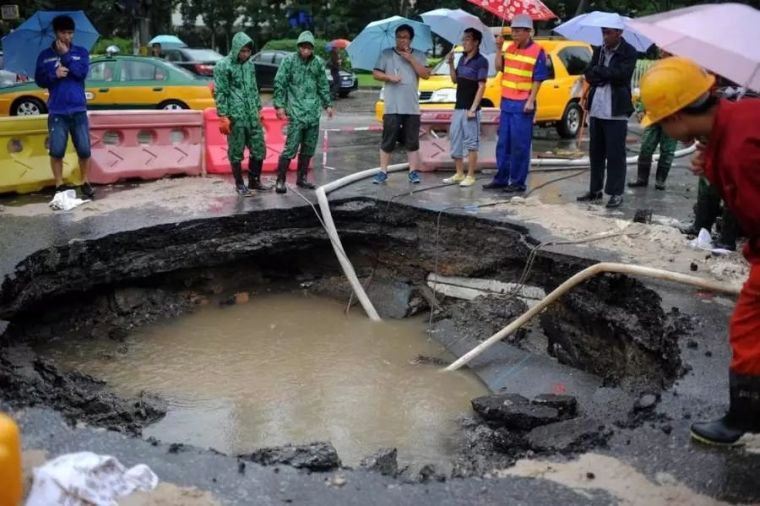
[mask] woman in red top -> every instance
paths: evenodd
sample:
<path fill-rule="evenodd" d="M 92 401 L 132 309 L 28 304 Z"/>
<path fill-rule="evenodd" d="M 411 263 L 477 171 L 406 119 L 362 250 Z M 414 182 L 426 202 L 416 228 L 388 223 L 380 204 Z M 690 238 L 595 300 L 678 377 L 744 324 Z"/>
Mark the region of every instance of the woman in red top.
<path fill-rule="evenodd" d="M 668 135 L 683 142 L 700 141 L 700 148 L 692 163 L 694 173 L 705 176 L 718 191 L 749 238 L 743 253 L 751 265 L 750 275 L 739 296 L 729 327 L 732 360 L 730 366 L 730 407 L 726 415 L 717 421 L 693 423 L 691 430 L 693 439 L 706 443 L 724 445 L 735 444 L 745 432 L 760 432 L 760 99 L 746 99 L 735 103 L 717 98 L 713 90 L 714 78 L 687 58 L 673 57 L 659 61 L 643 76 L 640 86 L 642 100 L 647 110 L 643 126 L 659 123 Z"/>

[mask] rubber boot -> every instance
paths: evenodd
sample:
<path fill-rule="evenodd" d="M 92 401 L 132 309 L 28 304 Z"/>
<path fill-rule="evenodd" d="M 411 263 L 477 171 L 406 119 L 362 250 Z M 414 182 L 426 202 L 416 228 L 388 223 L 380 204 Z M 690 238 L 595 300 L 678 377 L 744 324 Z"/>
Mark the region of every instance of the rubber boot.
<path fill-rule="evenodd" d="M 285 184 L 286 180 L 287 171 L 290 164 L 290 159 L 284 158 L 280 158 L 278 162 L 277 174 L 277 178 L 275 188 L 276 192 L 282 194 L 286 193 L 287 189 Z"/>
<path fill-rule="evenodd" d="M 730 408 L 724 417 L 714 421 L 694 423 L 691 428 L 691 437 L 696 441 L 711 445 L 726 446 L 735 445 L 744 433 L 760 433 L 760 376 L 742 375 L 731 373 L 730 378 Z"/>
<path fill-rule="evenodd" d="M 662 154 L 660 160 L 658 163 L 656 172 L 655 177 L 655 189 L 660 190 L 666 190 L 666 182 L 670 169 L 670 165 L 663 162 L 663 158 Z"/>
<path fill-rule="evenodd" d="M 718 240 L 714 244 L 716 248 L 724 249 L 732 251 L 736 251 L 736 243 L 739 233 L 739 226 L 733 214 L 725 207 L 724 207 L 721 220 L 720 234 Z"/>
<path fill-rule="evenodd" d="M 647 159 L 639 158 L 638 163 L 638 169 L 637 176 L 636 180 L 628 182 L 628 186 L 632 188 L 641 187 L 647 187 L 650 174 L 652 162 L 651 158 Z"/>
<path fill-rule="evenodd" d="M 308 182 L 307 179 L 308 168 L 311 157 L 303 155 L 299 155 L 298 159 L 297 178 L 297 186 L 306 189 L 313 189 L 317 188 L 313 184 Z"/>
<path fill-rule="evenodd" d="M 249 179 L 248 188 L 253 190 L 266 191 L 271 190 L 271 186 L 266 185 L 262 184 L 260 178 L 263 164 L 263 160 L 259 160 L 251 158 L 249 161 Z"/>
<path fill-rule="evenodd" d="M 231 165 L 232 172 L 234 179 L 236 192 L 240 195 L 245 196 L 250 194 L 250 192 L 244 183 L 242 175 L 242 168 L 240 162 L 232 162 Z"/>
<path fill-rule="evenodd" d="M 710 185 L 706 181 L 700 180 L 697 201 L 694 207 L 695 218 L 693 223 L 686 228 L 681 230 L 683 234 L 696 236 L 703 227 L 710 232 L 720 212 L 720 197 Z"/>

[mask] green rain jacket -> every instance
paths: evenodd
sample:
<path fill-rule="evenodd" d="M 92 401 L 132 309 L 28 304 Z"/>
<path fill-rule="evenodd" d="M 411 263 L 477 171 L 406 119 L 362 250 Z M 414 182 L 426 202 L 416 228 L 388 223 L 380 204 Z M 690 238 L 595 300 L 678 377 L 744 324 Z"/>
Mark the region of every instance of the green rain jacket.
<path fill-rule="evenodd" d="M 331 100 L 329 86 L 324 63 L 318 56 L 314 55 L 307 60 L 303 60 L 297 52 L 287 56 L 282 62 L 276 74 L 274 86 L 274 107 L 285 110 L 290 121 L 310 125 L 318 124 L 321 116 L 321 111 L 331 106 Z M 299 36 L 297 44 L 310 43 L 313 47 L 315 43 L 313 35 L 308 30 Z"/>
<path fill-rule="evenodd" d="M 233 38 L 229 55 L 216 63 L 214 70 L 214 81 L 215 85 L 214 96 L 217 108 L 217 112 L 220 117 L 228 117 L 239 122 L 245 122 L 249 124 L 259 122 L 259 114 L 262 106 L 255 74 L 255 66 L 250 58 L 241 64 L 238 60 L 238 54 L 243 47 L 252 43 L 252 39 L 243 32 L 238 32 Z"/>

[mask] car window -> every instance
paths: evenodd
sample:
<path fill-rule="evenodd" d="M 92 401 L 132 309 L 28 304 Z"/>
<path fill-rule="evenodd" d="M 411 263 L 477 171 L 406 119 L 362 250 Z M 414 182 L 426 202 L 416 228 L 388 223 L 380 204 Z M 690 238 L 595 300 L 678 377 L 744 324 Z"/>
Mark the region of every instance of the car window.
<path fill-rule="evenodd" d="M 110 81 L 114 79 L 116 65 L 116 61 L 102 61 L 91 64 L 88 73 L 87 80 Z"/>
<path fill-rule="evenodd" d="M 163 80 L 167 78 L 166 71 L 160 68 L 155 64 L 149 62 L 135 61 L 122 61 L 121 82 L 138 81 L 142 81 Z"/>
<path fill-rule="evenodd" d="M 585 71 L 591 60 L 592 54 L 588 48 L 582 47 L 568 47 L 561 50 L 558 54 L 559 58 L 566 68 L 569 75 L 581 75 Z"/>
<path fill-rule="evenodd" d="M 223 56 L 217 52 L 211 49 L 186 49 L 183 51 L 186 56 L 188 61 L 210 61 L 215 62 L 223 58 Z"/>
<path fill-rule="evenodd" d="M 277 65 L 281 64 L 281 63 L 287 55 L 283 53 L 275 53 L 274 56 L 274 64 Z"/>
<path fill-rule="evenodd" d="M 547 80 L 550 80 L 555 79 L 555 72 L 554 65 L 555 65 L 554 61 L 555 55 L 546 54 L 546 60 L 545 58 L 546 63 L 548 78 L 547 76 Z"/>
<path fill-rule="evenodd" d="M 171 51 L 165 51 L 164 54 L 164 58 L 168 61 L 174 62 L 178 62 L 183 60 L 181 53 L 178 51 L 175 50 Z"/>

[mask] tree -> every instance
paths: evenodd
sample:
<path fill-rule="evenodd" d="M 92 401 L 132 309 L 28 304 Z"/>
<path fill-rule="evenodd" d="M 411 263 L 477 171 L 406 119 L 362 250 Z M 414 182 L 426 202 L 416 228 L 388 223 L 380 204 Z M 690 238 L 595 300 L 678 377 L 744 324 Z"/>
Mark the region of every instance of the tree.
<path fill-rule="evenodd" d="M 197 17 L 201 17 L 210 36 L 210 46 L 215 49 L 219 45 L 217 41 L 218 35 L 223 35 L 223 52 L 228 51 L 236 21 L 244 15 L 245 0 L 179 0 L 178 4 L 186 26 L 193 26 Z"/>

